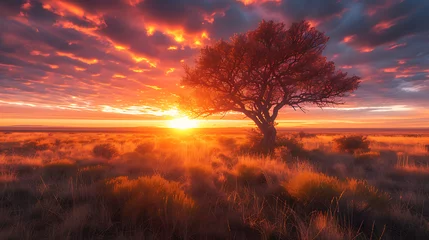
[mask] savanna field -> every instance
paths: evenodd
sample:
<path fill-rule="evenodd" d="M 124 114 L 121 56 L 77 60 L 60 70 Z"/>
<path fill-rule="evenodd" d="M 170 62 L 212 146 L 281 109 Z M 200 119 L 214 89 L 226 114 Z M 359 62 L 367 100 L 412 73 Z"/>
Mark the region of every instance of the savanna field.
<path fill-rule="evenodd" d="M 259 154 L 252 148 L 261 137 L 253 131 L 205 131 L 153 130 L 133 133 L 82 133 L 72 132 L 32 133 L 6 132 L 0 134 L 0 239 L 429 239 L 429 136 L 422 134 L 394 134 L 370 133 L 358 135 L 351 134 L 297 133 L 279 131 L 279 137 L 275 153 L 268 156 Z"/>

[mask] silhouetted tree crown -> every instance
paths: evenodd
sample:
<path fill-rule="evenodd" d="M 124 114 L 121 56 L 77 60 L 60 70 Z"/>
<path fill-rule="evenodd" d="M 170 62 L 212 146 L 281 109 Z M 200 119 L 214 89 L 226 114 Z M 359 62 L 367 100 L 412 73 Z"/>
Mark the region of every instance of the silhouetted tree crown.
<path fill-rule="evenodd" d="M 271 21 L 262 21 L 257 29 L 243 34 L 236 34 L 228 41 L 221 40 L 202 49 L 199 57 L 193 67 L 185 66 L 185 75 L 182 80 L 182 85 L 193 90 L 191 97 L 183 98 L 181 102 L 182 107 L 194 116 L 207 116 L 219 113 L 226 113 L 231 111 L 240 112 L 255 122 L 258 127 L 264 135 L 264 139 L 261 144 L 269 150 L 273 148 L 276 135 L 275 122 L 280 110 L 285 106 L 303 110 L 306 105 L 310 104 L 322 107 L 343 103 L 343 97 L 358 88 L 360 78 L 356 76 L 348 77 L 347 73 L 335 69 L 334 63 L 326 59 L 322 53 L 329 39 L 321 32 L 312 27 L 305 21 L 293 23 L 289 29 L 285 29 L 285 24 Z"/>

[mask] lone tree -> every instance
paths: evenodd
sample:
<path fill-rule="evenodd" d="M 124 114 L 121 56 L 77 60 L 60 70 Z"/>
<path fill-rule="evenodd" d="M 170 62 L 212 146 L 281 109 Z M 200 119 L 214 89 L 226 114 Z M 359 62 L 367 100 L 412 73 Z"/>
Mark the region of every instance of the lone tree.
<path fill-rule="evenodd" d="M 346 73 L 335 69 L 334 63 L 326 60 L 322 53 L 329 39 L 321 32 L 312 27 L 305 21 L 293 23 L 289 29 L 285 29 L 285 24 L 271 21 L 262 21 L 257 29 L 243 34 L 236 34 L 228 41 L 221 40 L 202 49 L 199 57 L 193 67 L 185 66 L 185 75 L 182 80 L 182 85 L 192 89 L 191 97 L 182 98 L 181 107 L 196 117 L 205 117 L 215 114 L 225 114 L 229 112 L 240 112 L 255 122 L 257 126 L 264 136 L 260 144 L 266 151 L 272 151 L 275 146 L 276 135 L 275 122 L 280 110 L 286 106 L 304 111 L 305 105 L 311 104 L 322 107 L 344 103 L 341 99 L 358 88 L 360 78 L 356 76 L 348 77 Z"/>

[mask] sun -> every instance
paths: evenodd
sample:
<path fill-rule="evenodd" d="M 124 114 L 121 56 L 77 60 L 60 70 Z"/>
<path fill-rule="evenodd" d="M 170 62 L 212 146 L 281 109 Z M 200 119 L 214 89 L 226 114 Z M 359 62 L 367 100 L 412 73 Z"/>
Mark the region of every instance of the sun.
<path fill-rule="evenodd" d="M 188 117 L 183 117 L 181 118 L 173 119 L 169 121 L 168 125 L 170 128 L 181 129 L 189 129 L 198 127 L 198 121 L 193 119 L 189 119 Z"/>

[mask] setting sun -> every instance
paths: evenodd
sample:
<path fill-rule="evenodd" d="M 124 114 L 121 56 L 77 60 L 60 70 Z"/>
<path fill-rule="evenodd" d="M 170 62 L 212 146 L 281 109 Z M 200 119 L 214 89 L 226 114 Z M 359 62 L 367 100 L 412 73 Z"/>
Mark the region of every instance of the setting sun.
<path fill-rule="evenodd" d="M 184 118 L 179 118 L 170 120 L 168 124 L 168 125 L 170 128 L 181 129 L 187 129 L 194 128 L 198 127 L 198 120 L 190 119 L 187 117 L 182 117 Z"/>

